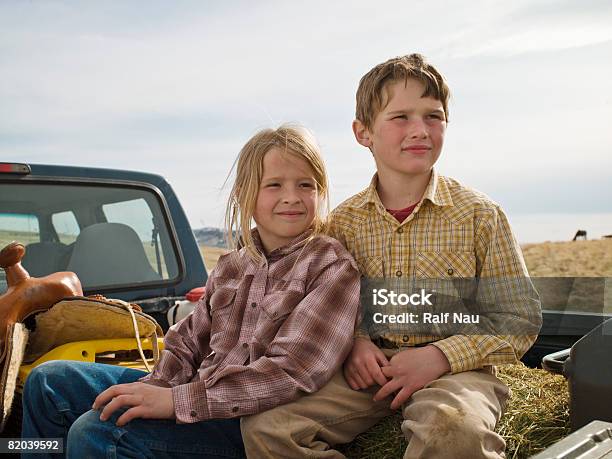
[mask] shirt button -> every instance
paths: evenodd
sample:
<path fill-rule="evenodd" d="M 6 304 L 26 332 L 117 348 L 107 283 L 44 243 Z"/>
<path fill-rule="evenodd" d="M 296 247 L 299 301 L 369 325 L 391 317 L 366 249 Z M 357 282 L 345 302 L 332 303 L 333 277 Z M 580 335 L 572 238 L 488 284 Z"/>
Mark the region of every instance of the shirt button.
<path fill-rule="evenodd" d="M 450 277 L 451 276 L 454 274 L 454 270 L 452 268 L 448 268 L 447 273 Z"/>
<path fill-rule="evenodd" d="M 397 232 L 401 234 L 402 232 L 403 234 L 403 228 L 400 227 L 397 231 Z"/>
<path fill-rule="evenodd" d="M 256 308 L 257 304 L 256 302 L 252 302 L 251 305 L 252 308 Z"/>
<path fill-rule="evenodd" d="M 402 275 L 402 271 L 400 270 L 399 270 L 396 272 L 396 276 L 399 277 L 403 276 Z"/>
<path fill-rule="evenodd" d="M 197 418 L 197 412 L 193 410 L 190 412 L 190 416 L 195 418 L 196 416 Z"/>
<path fill-rule="evenodd" d="M 233 406 L 235 407 L 232 407 L 231 411 L 234 413 L 238 412 L 239 411 L 239 407 L 237 406 Z"/>
<path fill-rule="evenodd" d="M 247 344 L 246 342 L 242 344 L 243 349 L 244 348 L 247 348 L 248 346 L 248 342 Z"/>
<path fill-rule="evenodd" d="M 409 337 L 408 335 L 403 335 L 402 340 L 404 342 L 408 342 L 410 338 Z"/>

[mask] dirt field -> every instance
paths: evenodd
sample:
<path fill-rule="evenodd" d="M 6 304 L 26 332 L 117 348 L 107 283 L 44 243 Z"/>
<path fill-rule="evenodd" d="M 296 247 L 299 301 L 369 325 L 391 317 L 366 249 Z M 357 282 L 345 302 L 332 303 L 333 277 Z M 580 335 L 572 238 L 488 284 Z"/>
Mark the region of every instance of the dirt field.
<path fill-rule="evenodd" d="M 216 266 L 217 261 L 219 257 L 227 252 L 227 250 L 222 248 L 206 246 L 201 245 L 200 248 L 201 253 L 204 259 L 205 265 L 207 270 L 210 271 Z"/>
<path fill-rule="evenodd" d="M 612 277 L 612 239 L 602 239 L 600 240 L 564 242 L 549 242 L 534 244 L 528 244 L 523 246 L 524 257 L 531 276 L 536 277 Z M 200 248 L 205 260 L 206 267 L 210 270 L 215 266 L 219 256 L 227 251 L 216 247 L 201 246 Z"/>
<path fill-rule="evenodd" d="M 612 277 L 612 239 L 601 239 L 599 240 L 560 242 L 548 242 L 536 244 L 528 244 L 523 246 L 524 257 L 530 273 L 531 277 Z"/>
<path fill-rule="evenodd" d="M 522 246 L 525 259 L 531 277 L 607 277 L 612 278 L 612 239 L 564 242 L 547 242 L 535 244 L 527 244 Z M 32 233 L 0 231 L 0 249 L 13 240 L 17 240 L 24 244 L 38 241 L 32 238 Z M 199 246 L 206 265 L 209 271 L 215 266 L 220 255 L 226 253 L 225 249 L 207 246 Z M 65 243 L 73 242 L 61 240 Z"/>
<path fill-rule="evenodd" d="M 612 239 L 560 242 L 550 242 L 523 245 L 523 252 L 529 272 L 539 293 L 543 308 L 549 310 L 569 310 L 599 313 L 603 311 L 612 313 Z M 218 259 L 226 250 L 214 247 L 200 246 L 206 266 L 209 271 L 215 266 Z M 584 277 L 588 279 L 571 279 L 574 277 Z"/>

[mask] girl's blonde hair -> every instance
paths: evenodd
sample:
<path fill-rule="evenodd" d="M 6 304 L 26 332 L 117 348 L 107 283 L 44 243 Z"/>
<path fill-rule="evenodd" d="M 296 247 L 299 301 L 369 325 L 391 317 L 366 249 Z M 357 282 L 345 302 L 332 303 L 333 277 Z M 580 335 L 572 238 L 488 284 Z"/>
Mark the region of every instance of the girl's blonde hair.
<path fill-rule="evenodd" d="M 236 178 L 229 196 L 225 216 L 225 223 L 228 245 L 231 249 L 245 247 L 250 256 L 257 261 L 261 261 L 263 256 L 256 247 L 251 234 L 251 227 L 258 194 L 263 175 L 263 163 L 265 154 L 275 147 L 285 154 L 304 160 L 311 167 L 319 198 L 319 203 L 313 223 L 313 236 L 325 231 L 325 218 L 329 206 L 327 173 L 317 144 L 311 133 L 301 126 L 284 124 L 276 129 L 265 129 L 258 132 L 247 142 L 241 150 L 232 168 L 236 170 Z"/>

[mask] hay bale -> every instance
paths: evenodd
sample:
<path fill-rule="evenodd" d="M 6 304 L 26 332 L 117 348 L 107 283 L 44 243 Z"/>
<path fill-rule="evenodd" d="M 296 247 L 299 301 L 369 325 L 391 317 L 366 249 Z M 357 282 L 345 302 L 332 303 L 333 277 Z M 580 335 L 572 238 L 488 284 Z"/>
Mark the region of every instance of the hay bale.
<path fill-rule="evenodd" d="M 543 450 L 570 433 L 569 416 L 569 396 L 566 379 L 559 375 L 554 375 L 540 369 L 531 369 L 521 364 L 500 366 L 498 370 L 498 377 L 510 387 L 513 393 L 505 413 L 496 429 L 498 433 L 503 436 L 507 443 L 506 454 L 508 458 L 525 458 Z"/>
<path fill-rule="evenodd" d="M 380 459 L 401 458 L 407 445 L 406 441 L 401 431 L 400 426 L 402 419 L 401 414 L 398 412 L 385 418 L 378 423 L 366 432 L 356 437 L 354 441 L 346 445 L 339 446 L 338 450 L 344 453 L 348 459 Z"/>
<path fill-rule="evenodd" d="M 570 433 L 567 383 L 563 377 L 551 374 L 541 369 L 531 369 L 521 364 L 498 366 L 498 377 L 512 389 L 512 396 L 496 430 L 507 441 L 506 456 L 510 459 L 526 458 L 544 449 Z M 399 412 L 386 418 L 350 443 L 339 448 L 349 459 L 380 459 L 401 458 L 406 447 L 406 442 L 400 429 L 401 417 Z"/>

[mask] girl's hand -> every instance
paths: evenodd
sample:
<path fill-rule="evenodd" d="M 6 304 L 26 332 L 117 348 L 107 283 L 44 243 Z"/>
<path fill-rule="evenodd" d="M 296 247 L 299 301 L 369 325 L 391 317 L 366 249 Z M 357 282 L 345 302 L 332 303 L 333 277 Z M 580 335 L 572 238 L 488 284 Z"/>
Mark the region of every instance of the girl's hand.
<path fill-rule="evenodd" d="M 122 407 L 131 407 L 119 417 L 116 423 L 117 426 L 123 426 L 132 420 L 137 418 L 152 419 L 175 419 L 174 405 L 171 388 L 160 387 L 140 382 L 134 382 L 135 383 L 121 384 L 112 386 L 99 394 L 93 404 L 92 409 L 96 410 L 103 407 L 100 417 L 100 421 L 105 421 L 110 417 L 113 412 Z"/>
<path fill-rule="evenodd" d="M 355 338 L 352 349 L 344 364 L 344 376 L 349 386 L 354 390 L 365 389 L 376 384 L 382 386 L 387 383 L 387 379 L 380 368 L 390 364 L 382 351 L 368 339 L 362 338 Z"/>

